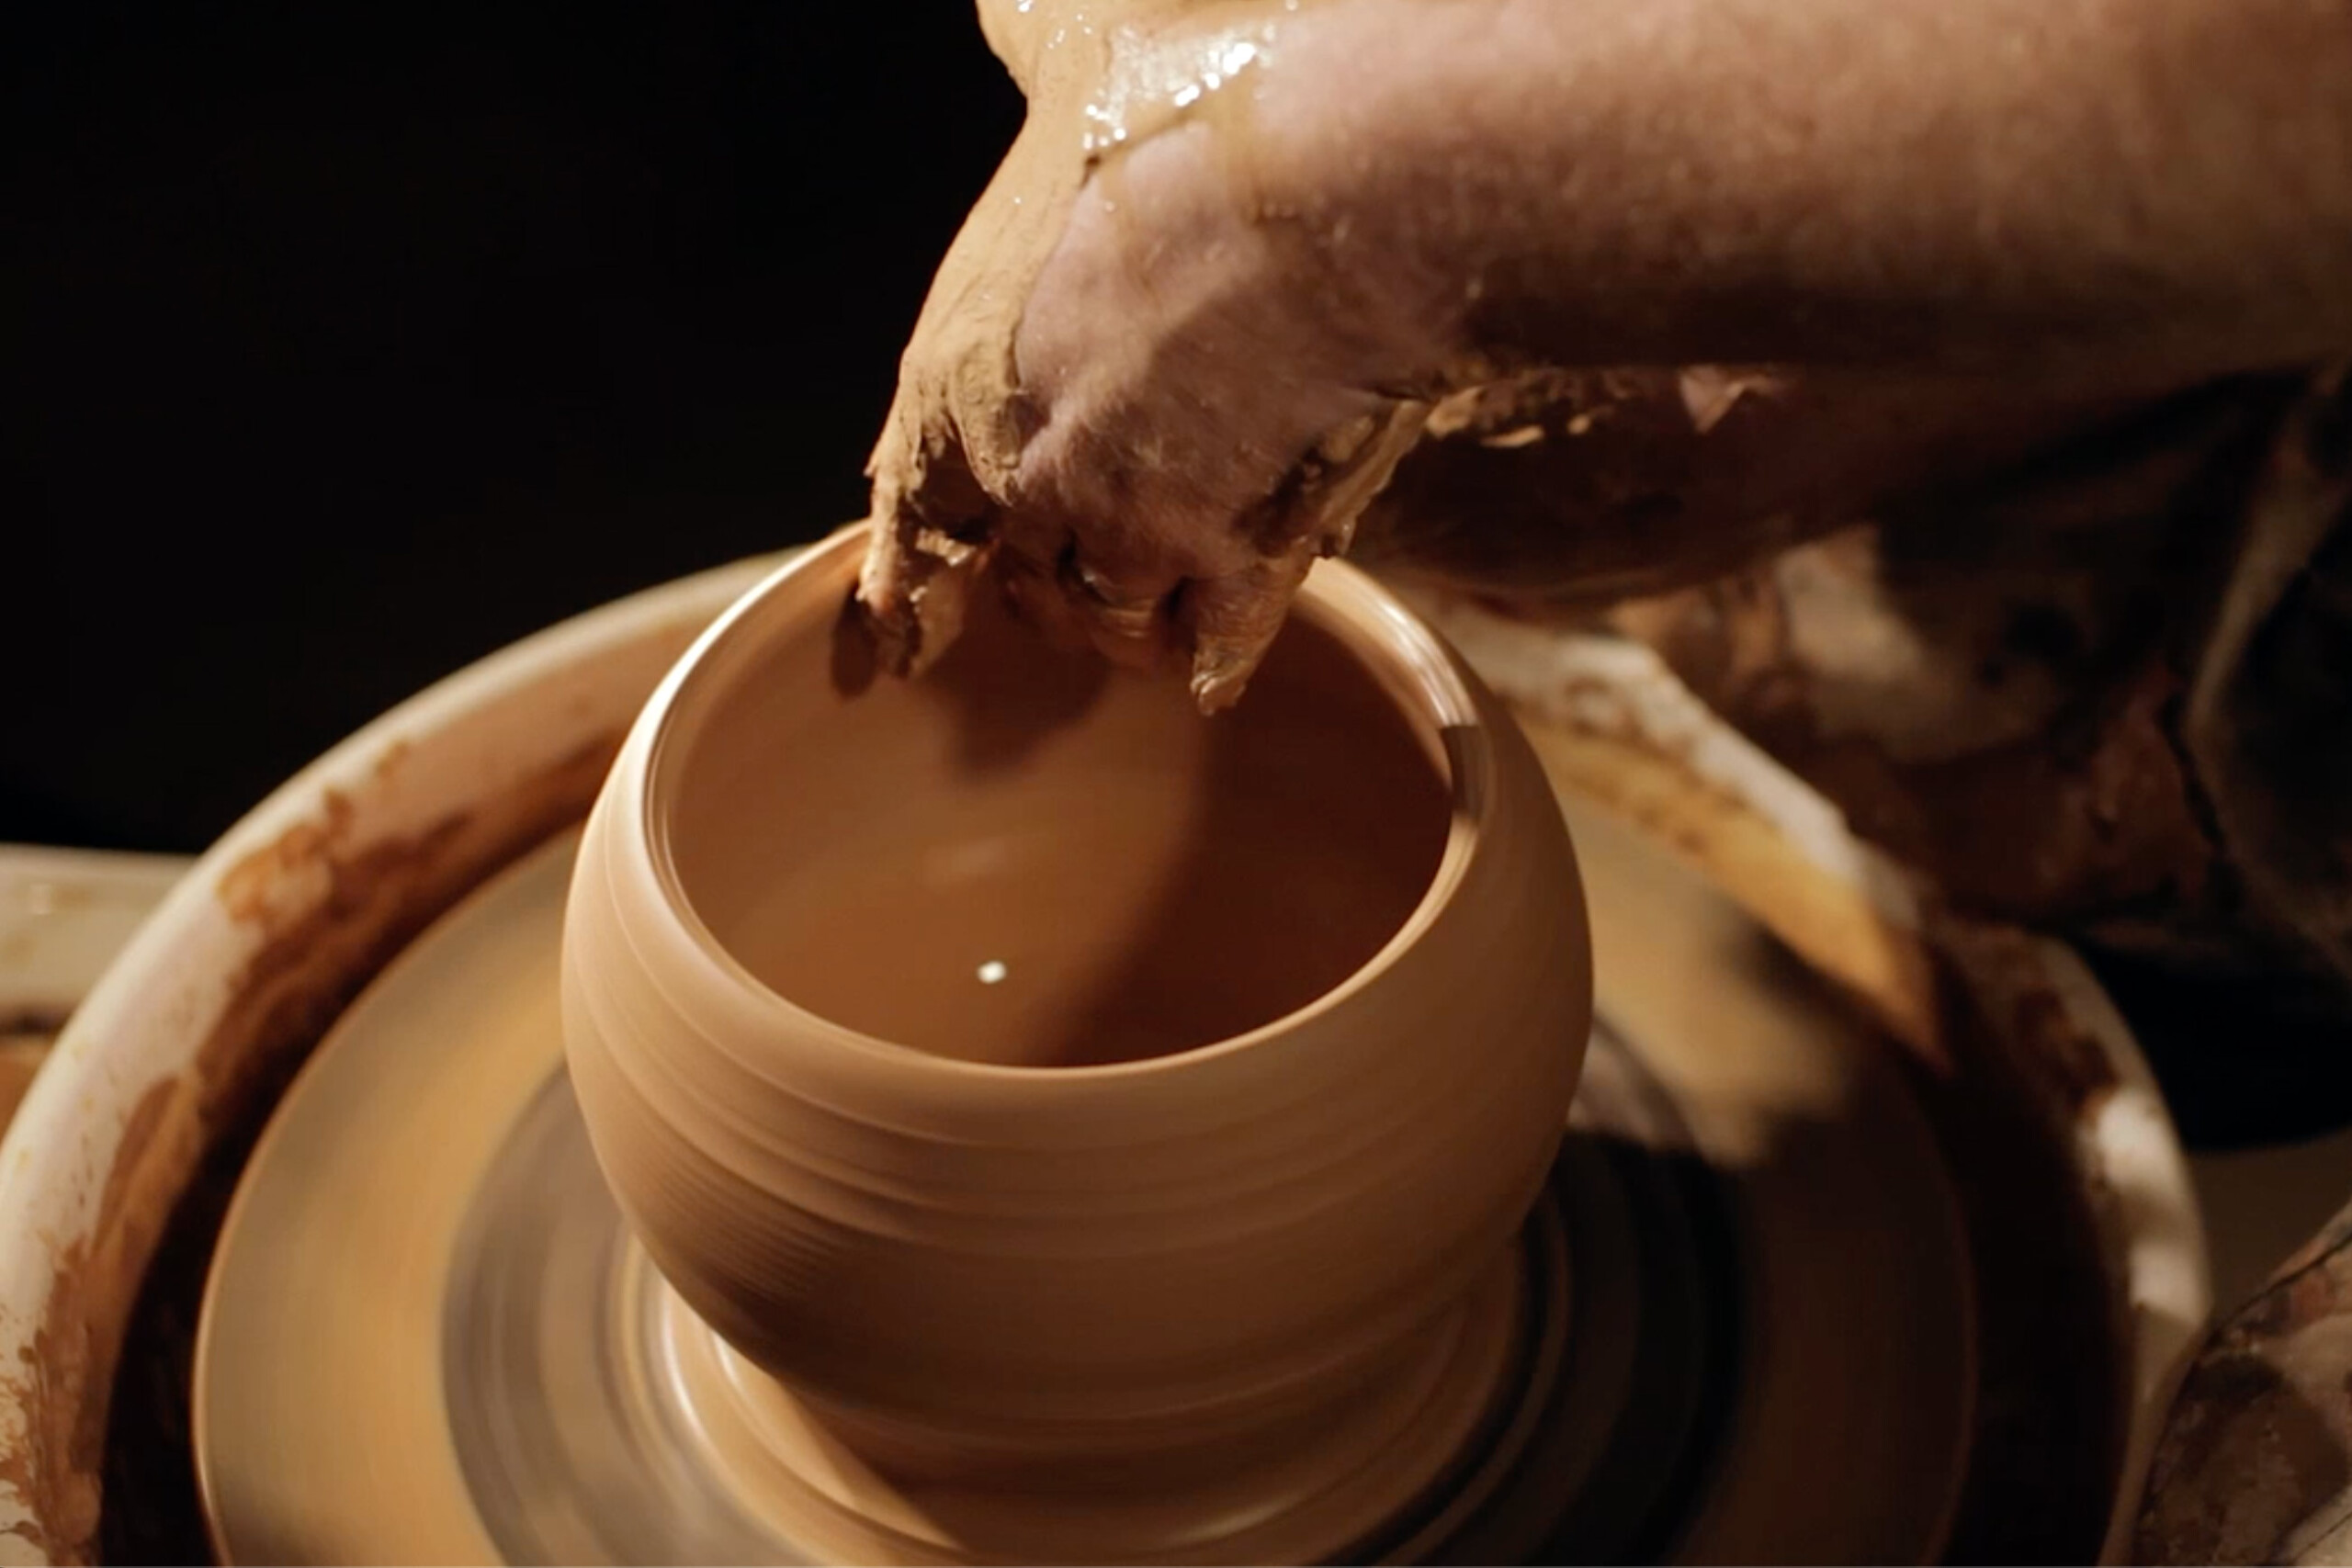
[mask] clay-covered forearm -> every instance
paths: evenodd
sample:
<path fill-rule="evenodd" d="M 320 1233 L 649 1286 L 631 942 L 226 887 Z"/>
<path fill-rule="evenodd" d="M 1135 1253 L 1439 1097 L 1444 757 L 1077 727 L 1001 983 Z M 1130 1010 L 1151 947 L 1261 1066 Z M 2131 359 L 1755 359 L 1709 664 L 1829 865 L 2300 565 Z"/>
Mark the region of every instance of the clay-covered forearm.
<path fill-rule="evenodd" d="M 1123 662 L 1186 658 L 1204 705 L 1232 700 L 1314 557 L 1358 541 L 1453 581 L 1556 597 L 1726 560 L 2031 453 L 2124 405 L 2240 370 L 2297 366 L 2352 352 L 2352 0 L 1001 0 L 989 28 L 1033 101 L 1027 128 L 933 285 L 874 466 L 877 541 L 862 592 L 898 667 L 917 668 L 949 642 L 969 584 L 990 570 Z M 1393 469 L 1422 429 L 1471 463 Z M 1513 397 L 1494 428 L 1452 416 L 1499 387 Z M 1521 408 L 1543 374 L 1571 383 L 1558 407 Z M 1526 490 L 1516 511 L 1476 498 L 1508 481 Z"/>
<path fill-rule="evenodd" d="M 2322 357 L 2352 346 L 2352 6 L 2339 0 L 1649 0 L 1566 5 L 1556 0 L 1334 0 L 1292 29 L 1255 87 L 1248 131 L 1255 201 L 1288 220 L 1346 288 L 1386 290 L 1394 312 L 1475 354 L 1567 365 L 1763 361 L 2000 369 L 2078 367 L 2103 385 L 2175 383 L 2210 374 Z"/>

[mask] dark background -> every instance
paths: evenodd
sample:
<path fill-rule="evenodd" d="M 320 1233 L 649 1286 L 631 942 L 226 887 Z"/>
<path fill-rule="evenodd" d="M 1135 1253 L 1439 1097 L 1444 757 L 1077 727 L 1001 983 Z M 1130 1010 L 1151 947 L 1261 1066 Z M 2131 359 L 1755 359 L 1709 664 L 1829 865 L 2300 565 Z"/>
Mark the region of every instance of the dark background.
<path fill-rule="evenodd" d="M 319 751 L 424 683 L 519 636 L 629 590 L 821 533 L 864 511 L 863 468 L 931 270 L 1017 127 L 1021 104 L 965 5 L 776 4 L 664 6 L 617 17 L 482 4 L 446 22 L 406 10 L 362 22 L 347 10 L 15 5 L 0 33 L 0 839 L 193 852 Z"/>

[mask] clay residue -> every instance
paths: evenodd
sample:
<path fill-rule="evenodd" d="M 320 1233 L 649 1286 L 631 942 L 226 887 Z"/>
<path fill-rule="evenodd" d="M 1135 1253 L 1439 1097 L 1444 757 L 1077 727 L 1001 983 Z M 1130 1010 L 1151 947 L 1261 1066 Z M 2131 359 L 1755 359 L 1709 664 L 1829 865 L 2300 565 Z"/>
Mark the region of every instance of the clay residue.
<path fill-rule="evenodd" d="M 1362 562 L 1470 592 L 1495 592 L 1524 610 L 1554 616 L 1702 583 L 1855 523 L 1890 497 L 1942 491 L 2101 416 L 2105 410 L 2063 395 L 2020 395 L 2016 384 L 1741 366 L 1523 370 L 1456 393 L 1435 406 L 1420 442 L 1363 514 L 1352 554 Z"/>
<path fill-rule="evenodd" d="M 1909 1061 L 1913 1084 L 1952 1172 L 1974 1265 L 1982 1370 L 1971 1458 L 1948 1555 L 1953 1561 L 2090 1561 L 2102 1540 L 2128 1436 L 2128 1362 L 2132 1337 L 2121 1247 L 2083 1130 L 2116 1081 L 2109 1055 L 2067 1010 L 2029 933 L 2010 925 L 1965 920 L 1931 907 L 1919 931 L 1895 928 L 1862 892 L 1815 868 L 1750 803 L 1701 777 L 1690 761 L 1631 728 L 1531 719 L 1529 732 L 1556 779 L 1670 844 L 1817 973 L 1838 985 Z"/>
<path fill-rule="evenodd" d="M 216 1224 L 226 1195 L 189 1187 L 189 1177 L 209 1150 L 248 1145 L 291 1075 L 349 1001 L 414 935 L 484 877 L 584 815 L 619 743 L 608 734 L 488 802 L 406 837 L 361 846 L 351 842 L 356 810 L 347 796 L 329 792 L 320 818 L 300 824 L 227 870 L 217 891 L 230 915 L 266 932 L 195 1058 L 194 1073 L 150 1088 L 126 1125 L 88 1236 L 62 1254 L 28 1365 L 7 1375 L 29 1425 L 23 1450 L 0 1457 L 0 1482 L 15 1485 L 32 1516 L 20 1533 L 53 1562 L 91 1560 L 101 1526 L 101 1474 L 137 1477 L 141 1513 L 174 1517 L 172 1492 L 194 1496 L 184 1433 L 192 1309 L 163 1312 L 183 1332 L 139 1337 L 137 1357 L 169 1360 L 172 1375 L 151 1382 L 169 1389 L 181 1408 L 157 1411 L 129 1396 L 152 1380 L 116 1374 L 135 1303 L 144 1318 L 167 1301 L 187 1308 L 199 1293 L 211 1237 L 208 1227 L 172 1278 L 142 1280 L 166 1231 Z M 188 1558 L 205 1551 L 199 1532 L 167 1543 L 146 1540 L 143 1555 Z M 376 777 L 398 764 L 397 743 Z M 287 896 L 318 879 L 316 894 Z M 119 1385 L 127 1399 L 108 1408 Z"/>
<path fill-rule="evenodd" d="M 1697 695 L 1841 807 L 1858 831 L 1920 870 L 1963 907 L 2034 922 L 2077 919 L 2155 896 L 2192 901 L 2202 890 L 2213 856 L 2165 722 L 2179 682 L 2122 607 L 2067 604 L 2065 584 L 2041 584 L 2029 600 L 2010 596 L 2008 574 L 1983 582 L 1964 573 L 1923 580 L 1869 529 L 1798 548 L 1748 577 L 1620 609 L 1615 624 L 1657 649 Z"/>
<path fill-rule="evenodd" d="M 99 1224 L 59 1256 L 49 1302 L 19 1371 L 0 1374 L 28 1419 L 22 1449 L 0 1454 L 0 1482 L 16 1487 L 29 1517 L 17 1530 L 54 1562 L 85 1561 L 97 1527 L 107 1412 L 107 1392 L 114 1369 L 113 1337 L 162 1228 L 163 1210 L 131 1201 L 159 1172 L 194 1163 L 201 1142 L 177 1080 L 164 1080 L 142 1094 L 125 1122 L 118 1158 L 99 1196 Z"/>
<path fill-rule="evenodd" d="M 1975 1268 L 1981 1380 L 1970 1464 L 1946 1560 L 1957 1562 L 2092 1562 L 2098 1554 L 2117 1496 L 2132 1418 L 2130 1369 L 2133 1340 L 2125 1249 L 2086 1126 L 2113 1079 L 2103 1052 L 2072 1020 L 2031 951 L 2031 937 L 2012 928 L 1987 928 L 1961 942 L 1938 921 L 1936 942 L 1944 968 L 1943 1040 L 1952 1066 L 1944 1075 L 1919 1075 L 1920 1098 L 1953 1171 Z"/>
<path fill-rule="evenodd" d="M 2154 1459 L 2132 1555 L 2137 1562 L 2194 1563 L 2322 1562 L 2343 1561 L 2339 1531 L 2352 1513 L 2352 1379 L 2345 1372 L 2342 1325 L 2352 1310 L 2352 1210 L 2327 1227 L 2328 1246 L 2311 1248 L 2238 1315 L 2200 1358 L 2184 1384 Z"/>
<path fill-rule="evenodd" d="M 1033 106 L 1022 131 L 943 259 L 901 361 L 898 390 L 869 465 L 878 539 L 860 588 L 865 603 L 882 607 L 886 659 L 900 670 L 919 670 L 943 651 L 960 631 L 979 533 L 994 496 L 1007 494 L 1023 441 L 1012 348 L 1030 281 L 1043 267 L 1086 175 L 1084 110 L 1111 61 L 1113 29 L 1169 7 L 1164 0 L 992 1 L 980 6 L 984 33 Z"/>
<path fill-rule="evenodd" d="M 197 1064 L 210 1112 L 228 1108 L 262 1055 L 313 1042 L 359 987 L 421 929 L 489 873 L 584 814 L 618 749 L 618 736 L 593 740 L 489 807 L 453 816 L 407 838 L 350 850 L 351 803 L 337 792 L 326 792 L 323 819 L 298 826 L 231 868 L 220 883 L 219 895 L 234 918 L 271 931 L 270 940 L 250 959 L 233 1000 L 198 1055 Z M 326 889 L 313 904 L 289 913 L 271 895 L 314 871 L 324 872 Z M 379 765 L 377 778 L 386 777 L 407 747 L 399 742 Z"/>
<path fill-rule="evenodd" d="M 1996 1025 L 1995 1037 L 2005 1043 L 2012 1069 L 2031 1084 L 2057 1128 L 2070 1131 L 2095 1115 L 2120 1081 L 2113 1057 L 2094 1034 L 2076 1021 L 2037 950 L 2040 939 L 2017 926 L 1968 919 L 1945 909 L 1930 908 L 1928 919 L 1934 944 L 1966 979 L 1969 992 Z"/>
<path fill-rule="evenodd" d="M 982 0 L 983 30 L 1029 100 L 1023 130 L 944 258 L 902 357 L 894 402 L 868 466 L 876 534 L 858 592 L 873 616 L 886 666 L 919 673 L 956 638 L 984 571 L 1043 621 L 1080 631 L 1119 662 L 1182 663 L 1203 710 L 1230 706 L 1266 650 L 1314 560 L 1344 550 L 1359 514 L 1419 435 L 1426 404 L 1387 395 L 1369 412 L 1351 396 L 1329 429 L 1305 430 L 1290 462 L 1253 503 L 1187 541 L 1182 616 L 1172 613 L 1180 583 L 1123 549 L 1102 564 L 1148 571 L 1149 585 L 1088 579 L 1090 564 L 1060 539 L 1069 497 L 1039 508 L 1020 486 L 1024 457 L 1059 400 L 1033 363 L 1025 386 L 1014 345 L 1038 324 L 1039 281 L 1065 243 L 1081 191 L 1114 191 L 1126 158 L 1177 126 L 1205 120 L 1216 127 L 1223 157 L 1247 163 L 1253 82 L 1280 50 L 1298 4 L 1177 4 L 1170 0 Z M 1140 338 L 1109 340 L 1103 351 L 1148 355 L 1165 348 Z M 1126 506 L 1122 525 L 1148 526 L 1149 503 Z M 1215 461 L 1233 458 L 1231 442 L 1214 438 Z M 1152 461 L 1196 472 L 1198 466 L 1166 455 Z M 1084 502 L 1075 511 L 1108 522 L 1101 506 Z"/>
<path fill-rule="evenodd" d="M 1815 971 L 1838 985 L 1874 1024 L 1916 1055 L 1939 1061 L 1941 1053 L 1934 964 L 1917 935 L 1892 925 L 1861 891 L 1822 876 L 1765 818 L 1629 723 L 1618 730 L 1544 726 L 1530 736 L 1556 780 L 1634 824 L 1705 874 Z"/>
<path fill-rule="evenodd" d="M 1602 640 L 1521 626 L 1441 594 L 1422 605 L 1510 700 L 1555 784 L 1640 826 L 1711 880 L 1815 971 L 1843 987 L 1877 1025 L 1914 1053 L 1933 1061 L 1939 1056 L 1938 986 L 1933 960 L 1905 914 L 1909 897 L 1893 866 L 1860 849 L 1852 875 L 1825 874 L 1815 833 L 1844 837 L 1834 813 L 1822 805 L 1815 823 L 1792 827 L 1758 802 L 1772 796 L 1774 766 L 1762 755 L 1736 750 L 1702 762 L 1701 751 L 1731 741 L 1721 726 L 1662 672 L 1629 679 L 1619 660 L 1589 661 L 1573 651 L 1580 643 L 1605 653 Z"/>

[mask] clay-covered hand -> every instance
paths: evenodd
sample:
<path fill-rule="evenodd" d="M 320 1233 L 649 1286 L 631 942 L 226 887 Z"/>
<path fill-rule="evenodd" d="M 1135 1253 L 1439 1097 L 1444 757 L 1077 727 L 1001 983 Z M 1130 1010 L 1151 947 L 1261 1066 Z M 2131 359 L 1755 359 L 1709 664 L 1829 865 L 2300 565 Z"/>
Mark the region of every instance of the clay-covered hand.
<path fill-rule="evenodd" d="M 1457 578 L 1557 594 L 1584 580 L 1716 565 L 1922 482 L 2005 460 L 2120 399 L 2352 344 L 2352 14 L 2310 0 L 1989 0 L 1891 10 L 1877 0 L 1653 0 L 1608 7 L 1532 0 L 983 1 L 983 24 L 1032 102 L 1026 128 L 943 266 L 902 365 L 899 396 L 872 466 L 876 536 L 861 592 L 900 669 L 919 668 L 946 646 L 978 572 L 994 569 L 1034 617 L 1131 664 L 1184 659 L 1205 707 L 1236 695 L 1314 558 L 1347 546 L 1376 494 L 1367 542 Z M 1397 464 L 1432 423 L 1442 441 Z"/>
<path fill-rule="evenodd" d="M 1033 620 L 1132 666 L 1184 661 L 1204 707 L 1236 695 L 1314 558 L 1344 547 L 1351 522 L 1418 431 L 1436 343 L 1379 300 L 1351 297 L 1309 215 L 1289 211 L 1252 177 L 1253 149 L 1295 145 L 1303 128 L 1252 125 L 1283 55 L 1304 49 L 1315 17 L 1285 6 L 1021 3 L 982 5 L 990 39 L 1031 98 L 1028 125 L 946 259 L 902 363 L 899 396 L 872 464 L 876 538 L 861 592 L 901 669 L 921 668 L 951 640 L 978 574 L 990 568 Z M 1317 98 L 1344 79 L 1310 73 Z"/>

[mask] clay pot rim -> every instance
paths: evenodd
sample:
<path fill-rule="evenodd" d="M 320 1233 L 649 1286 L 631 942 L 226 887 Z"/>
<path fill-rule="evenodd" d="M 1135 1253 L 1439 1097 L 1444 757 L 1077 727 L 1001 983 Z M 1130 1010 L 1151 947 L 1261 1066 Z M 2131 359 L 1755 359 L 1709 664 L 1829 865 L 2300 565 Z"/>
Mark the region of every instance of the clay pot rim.
<path fill-rule="evenodd" d="M 1453 903 L 1486 831 L 1497 761 L 1491 723 L 1460 660 L 1427 623 L 1363 570 L 1333 558 L 1317 562 L 1291 614 L 1332 636 L 1424 743 L 1448 800 L 1446 840 L 1422 895 L 1398 928 L 1351 973 L 1310 1001 L 1238 1034 L 1137 1060 L 1068 1066 L 989 1063 L 944 1056 L 855 1030 L 800 1006 L 752 974 L 705 924 L 682 886 L 658 802 L 665 792 L 658 786 L 683 713 L 709 701 L 718 687 L 697 687 L 714 655 L 742 638 L 777 630 L 761 619 L 788 603 L 793 629 L 805 629 L 804 615 L 839 615 L 842 594 L 805 592 L 814 580 L 838 575 L 845 593 L 865 548 L 869 525 L 861 521 L 806 548 L 751 588 L 707 628 L 667 675 L 645 710 L 649 723 L 622 752 L 621 768 L 640 755 L 631 808 L 639 822 L 640 848 L 667 911 L 684 939 L 676 944 L 681 954 L 738 999 L 788 1024 L 795 1036 L 876 1067 L 1003 1086 L 1068 1085 L 1073 1090 L 1160 1077 L 1261 1049 L 1354 1000 L 1386 974 Z"/>

